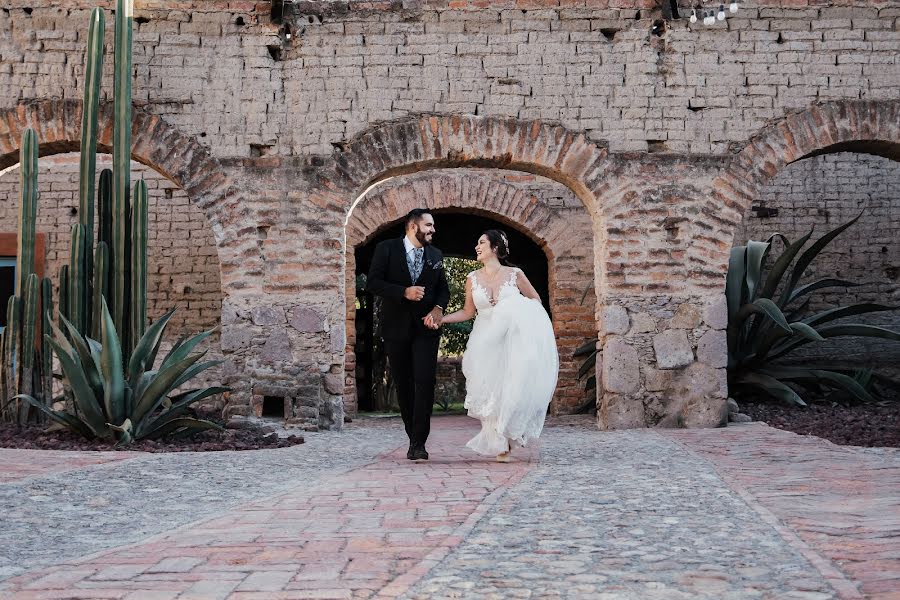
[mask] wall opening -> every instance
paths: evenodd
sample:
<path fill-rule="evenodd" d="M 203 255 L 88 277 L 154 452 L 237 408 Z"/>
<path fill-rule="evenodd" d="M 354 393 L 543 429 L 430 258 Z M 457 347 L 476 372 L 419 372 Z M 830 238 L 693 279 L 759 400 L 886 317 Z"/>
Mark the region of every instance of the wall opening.
<path fill-rule="evenodd" d="M 356 305 L 355 313 L 356 339 L 354 348 L 356 360 L 355 374 L 358 411 L 388 410 L 393 400 L 389 369 L 385 364 L 377 329 L 377 299 L 363 290 L 363 283 L 368 272 L 376 245 L 384 240 L 398 238 L 404 236 L 404 225 L 402 219 L 392 223 L 365 243 L 355 248 Z M 482 232 L 487 229 L 501 229 L 508 235 L 514 264 L 523 270 L 538 292 L 545 307 L 552 317 L 548 259 L 544 250 L 526 235 L 504 223 L 491 217 L 450 209 L 433 210 L 437 232 L 433 242 L 447 258 L 458 258 L 474 260 L 474 246 Z M 436 403 L 444 407 L 464 401 L 464 383 L 461 370 L 459 349 L 468 335 L 455 335 L 448 331 L 444 336 L 439 357 Z M 465 272 L 448 269 L 451 288 L 451 311 L 462 305 L 465 286 Z M 480 267 L 476 262 L 471 268 Z"/>

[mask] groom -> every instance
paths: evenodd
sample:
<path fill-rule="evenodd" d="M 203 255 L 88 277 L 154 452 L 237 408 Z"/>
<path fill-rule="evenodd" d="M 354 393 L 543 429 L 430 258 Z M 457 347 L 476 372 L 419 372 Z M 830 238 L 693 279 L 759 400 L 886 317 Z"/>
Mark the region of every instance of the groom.
<path fill-rule="evenodd" d="M 429 433 L 434 396 L 438 348 L 440 339 L 440 326 L 450 293 L 443 266 L 441 252 L 431 244 L 435 229 L 434 218 L 427 209 L 413 209 L 406 217 L 404 238 L 382 241 L 377 245 L 367 279 L 367 291 L 383 298 L 380 321 L 381 331 L 393 378 L 396 383 L 401 414 L 410 443 L 407 458 L 411 460 L 428 460 L 425 444 Z"/>

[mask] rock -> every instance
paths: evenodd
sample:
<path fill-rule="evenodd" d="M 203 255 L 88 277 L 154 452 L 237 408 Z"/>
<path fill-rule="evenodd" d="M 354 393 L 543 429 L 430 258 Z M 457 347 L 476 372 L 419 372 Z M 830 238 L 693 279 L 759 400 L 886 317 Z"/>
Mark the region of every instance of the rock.
<path fill-rule="evenodd" d="M 640 398 L 607 392 L 603 394 L 597 411 L 598 427 L 603 430 L 642 428 L 646 426 L 643 402 Z"/>
<path fill-rule="evenodd" d="M 644 386 L 647 391 L 654 392 L 663 391 L 667 389 L 671 383 L 673 375 L 673 371 L 669 370 L 660 370 L 649 367 L 645 367 L 644 374 Z"/>
<path fill-rule="evenodd" d="M 698 361 L 713 367 L 723 368 L 727 366 L 728 362 L 728 353 L 727 336 L 725 330 L 709 330 L 698 340 L 697 353 L 697 357 Z"/>
<path fill-rule="evenodd" d="M 281 330 L 275 330 L 268 338 L 259 355 L 261 360 L 266 363 L 285 362 L 289 362 L 293 360 L 289 338 L 285 332 Z"/>
<path fill-rule="evenodd" d="M 685 330 L 668 330 L 653 337 L 653 345 L 657 363 L 657 367 L 661 369 L 674 369 L 684 367 L 690 364 L 695 360 Z"/>
<path fill-rule="evenodd" d="M 674 316 L 669 322 L 669 329 L 693 329 L 700 325 L 700 315 L 698 310 L 691 304 L 687 303 L 683 303 L 678 308 Z"/>
<path fill-rule="evenodd" d="M 657 331 L 657 326 L 655 318 L 645 312 L 634 314 L 629 334 L 649 333 Z"/>
<path fill-rule="evenodd" d="M 606 391 L 627 394 L 636 392 L 639 388 L 640 381 L 639 374 L 639 362 L 637 351 L 622 338 L 614 336 L 608 339 L 604 345 L 602 367 L 602 378 L 603 386 Z"/>
<path fill-rule="evenodd" d="M 246 325 L 231 325 L 223 328 L 220 341 L 223 352 L 233 352 L 248 348 L 250 346 L 252 337 L 256 329 Z"/>
<path fill-rule="evenodd" d="M 344 385 L 344 374 L 335 374 L 329 373 L 323 376 L 323 384 L 326 391 L 330 394 L 339 394 L 343 393 Z"/>
<path fill-rule="evenodd" d="M 666 395 L 675 399 L 666 408 L 666 414 L 658 425 L 662 427 L 718 427 L 727 425 L 728 415 L 728 407 L 726 403 L 727 391 L 727 374 L 725 370 L 711 367 L 701 363 L 694 363 L 674 377 L 670 386 L 666 391 Z"/>
<path fill-rule="evenodd" d="M 752 417 L 748 415 L 741 413 L 734 413 L 729 415 L 729 421 L 735 423 L 748 423 L 753 421 Z"/>
<path fill-rule="evenodd" d="M 718 330 L 723 330 L 727 328 L 728 320 L 727 302 L 724 294 L 720 294 L 711 302 L 704 306 L 703 311 L 703 319 L 706 324 L 713 329 Z"/>
<path fill-rule="evenodd" d="M 286 322 L 284 309 L 277 306 L 256 306 L 251 311 L 251 320 L 255 325 L 266 326 L 281 325 Z"/>
<path fill-rule="evenodd" d="M 346 335 L 345 326 L 343 321 L 332 328 L 330 332 L 330 348 L 333 353 L 343 353 L 346 348 Z"/>
<path fill-rule="evenodd" d="M 630 322 L 627 309 L 623 307 L 615 305 L 604 306 L 601 312 L 601 331 L 607 334 L 624 334 L 628 332 Z"/>
<path fill-rule="evenodd" d="M 733 398 L 729 397 L 726 402 L 729 410 L 729 414 L 734 414 L 740 412 L 739 405 Z"/>
<path fill-rule="evenodd" d="M 310 307 L 304 306 L 298 306 L 291 310 L 289 321 L 290 325 L 300 332 L 305 333 L 316 333 L 325 331 L 325 317 L 316 310 Z"/>

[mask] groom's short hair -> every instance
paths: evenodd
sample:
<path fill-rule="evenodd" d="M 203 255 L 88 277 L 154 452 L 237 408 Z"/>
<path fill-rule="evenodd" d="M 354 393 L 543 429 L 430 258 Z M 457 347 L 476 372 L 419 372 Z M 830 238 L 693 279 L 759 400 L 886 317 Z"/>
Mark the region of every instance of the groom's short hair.
<path fill-rule="evenodd" d="M 429 209 L 423 208 L 417 208 L 413 209 L 407 213 L 404 225 L 408 228 L 411 223 L 419 224 L 423 215 L 432 213 Z"/>

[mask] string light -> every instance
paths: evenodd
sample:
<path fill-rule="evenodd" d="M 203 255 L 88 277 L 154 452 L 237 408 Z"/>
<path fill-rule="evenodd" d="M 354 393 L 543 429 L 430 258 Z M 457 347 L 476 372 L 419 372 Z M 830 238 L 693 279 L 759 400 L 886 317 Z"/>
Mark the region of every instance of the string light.
<path fill-rule="evenodd" d="M 718 8 L 707 8 L 703 6 L 702 0 L 700 0 L 700 3 L 691 8 L 691 13 L 689 18 L 690 24 L 696 24 L 698 20 L 702 20 L 703 24 L 709 26 L 713 25 L 718 21 L 724 21 L 727 15 L 726 10 L 726 6 L 723 2 L 718 5 Z M 727 7 L 728 13 L 735 14 L 738 10 L 738 0 L 731 0 Z"/>

